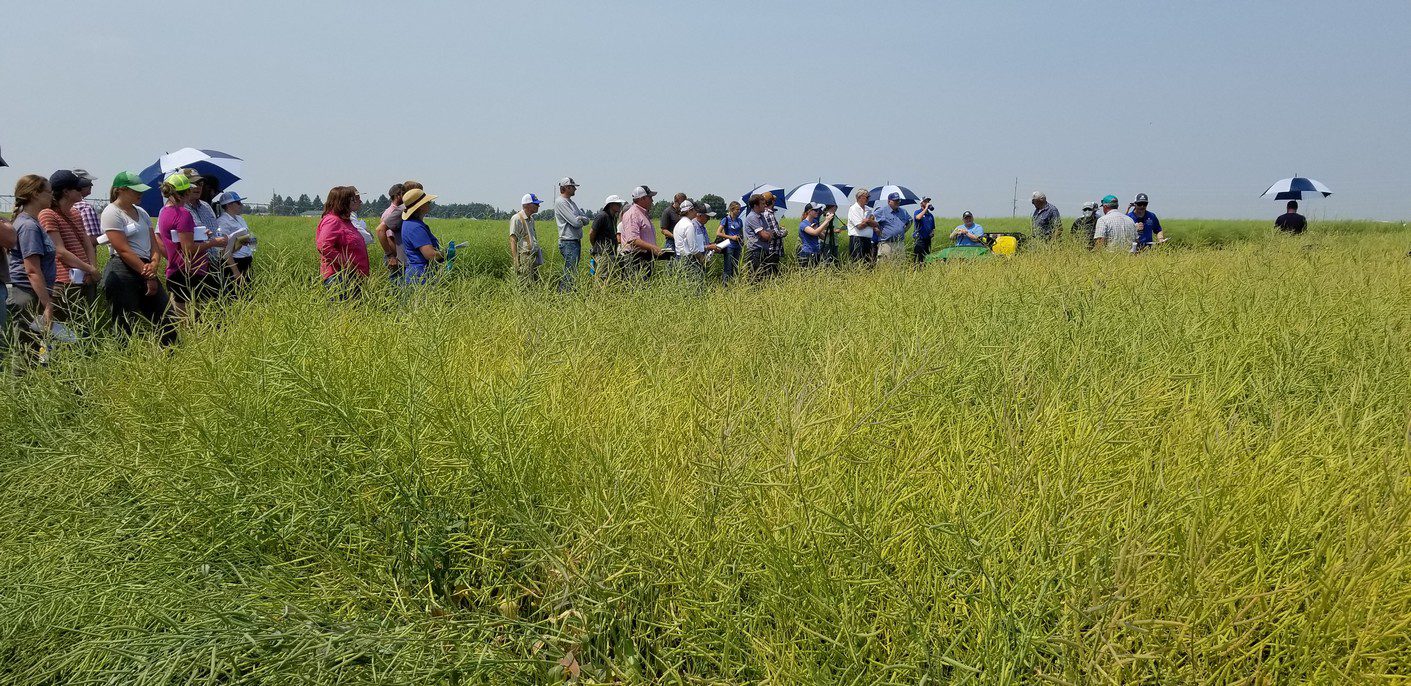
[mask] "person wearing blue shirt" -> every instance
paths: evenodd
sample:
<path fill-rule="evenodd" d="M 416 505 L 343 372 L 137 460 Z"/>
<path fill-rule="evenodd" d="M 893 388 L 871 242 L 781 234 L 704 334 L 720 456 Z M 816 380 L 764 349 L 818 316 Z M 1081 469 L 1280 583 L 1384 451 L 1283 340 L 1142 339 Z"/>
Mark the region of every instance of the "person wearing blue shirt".
<path fill-rule="evenodd" d="M 407 257 L 404 273 L 406 282 L 410 284 L 424 283 L 426 279 L 426 272 L 430 264 L 443 261 L 445 257 L 441 254 L 439 242 L 424 219 L 431 208 L 431 202 L 436 196 L 427 194 L 421 189 L 411 189 L 404 194 L 403 201 L 407 209 L 403 211 L 402 234 L 402 244 Z"/>
<path fill-rule="evenodd" d="M 913 221 L 912 214 L 899 208 L 903 197 L 895 192 L 888 195 L 887 205 L 876 213 L 878 225 L 878 259 L 892 260 L 902 257 L 904 249 L 905 232 Z"/>
<path fill-rule="evenodd" d="M 810 202 L 805 208 L 799 225 L 798 232 L 800 239 L 800 245 L 797 257 L 798 264 L 803 267 L 814 267 L 820 265 L 823 251 L 821 237 L 826 229 L 819 221 L 821 206 Z"/>
<path fill-rule="evenodd" d="M 956 241 L 956 245 L 960 247 L 986 247 L 983 241 L 985 233 L 982 226 L 974 222 L 973 214 L 967 209 L 962 216 L 964 223 L 958 226 L 951 232 L 950 237 Z"/>
<path fill-rule="evenodd" d="M 1128 215 L 1138 227 L 1138 233 L 1136 243 L 1136 250 L 1140 251 L 1151 247 L 1154 243 L 1165 242 L 1164 234 L 1159 220 L 1156 215 L 1146 210 L 1149 200 L 1146 193 L 1138 193 L 1129 209 Z"/>
<path fill-rule="evenodd" d="M 727 215 L 721 218 L 718 225 L 716 234 L 717 244 L 729 240 L 729 246 L 723 250 L 723 283 L 728 285 L 736 272 L 742 250 L 744 223 L 741 217 L 742 205 L 737 201 L 733 201 L 729 204 Z"/>
<path fill-rule="evenodd" d="M 920 208 L 914 214 L 913 254 L 917 264 L 923 263 L 925 258 L 931 251 L 931 247 L 935 226 L 935 220 L 931 200 L 928 196 L 922 200 Z"/>

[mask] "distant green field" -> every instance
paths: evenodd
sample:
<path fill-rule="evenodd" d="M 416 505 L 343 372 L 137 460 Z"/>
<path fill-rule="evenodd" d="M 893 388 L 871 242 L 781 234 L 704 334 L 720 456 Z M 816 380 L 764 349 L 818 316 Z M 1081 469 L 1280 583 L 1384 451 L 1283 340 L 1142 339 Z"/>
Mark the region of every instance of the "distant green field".
<path fill-rule="evenodd" d="M 1169 221 L 1170 245 L 1137 258 L 1048 245 L 990 262 L 789 274 L 769 285 L 705 290 L 664 279 L 647 287 L 524 292 L 502 277 L 508 265 L 505 222 L 433 221 L 442 240 L 470 241 L 450 279 L 407 293 L 375 281 L 358 303 L 332 303 L 317 285 L 312 219 L 257 219 L 259 285 L 252 299 L 208 312 L 173 351 L 98 336 L 57 352 L 50 367 L 0 380 L 0 684 L 530 684 L 551 683 L 794 684 L 1047 683 L 1396 683 L 1411 677 L 1411 232 L 1383 223 L 1315 224 L 1305 237 L 1274 236 L 1267 222 Z M 551 225 L 540 225 L 551 278 L 558 268 Z M 982 222 L 993 230 L 1025 226 L 1023 219 Z"/>

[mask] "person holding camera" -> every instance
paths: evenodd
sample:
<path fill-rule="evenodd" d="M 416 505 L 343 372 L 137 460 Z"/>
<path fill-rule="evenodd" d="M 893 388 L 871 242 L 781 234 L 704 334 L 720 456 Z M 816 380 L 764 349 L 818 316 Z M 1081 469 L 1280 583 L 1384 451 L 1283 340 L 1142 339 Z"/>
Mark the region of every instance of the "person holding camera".
<path fill-rule="evenodd" d="M 930 197 L 924 197 L 921 202 L 920 208 L 913 214 L 914 227 L 913 256 L 917 264 L 922 264 L 925 258 L 931 251 L 931 246 L 935 228 L 935 220 Z"/>

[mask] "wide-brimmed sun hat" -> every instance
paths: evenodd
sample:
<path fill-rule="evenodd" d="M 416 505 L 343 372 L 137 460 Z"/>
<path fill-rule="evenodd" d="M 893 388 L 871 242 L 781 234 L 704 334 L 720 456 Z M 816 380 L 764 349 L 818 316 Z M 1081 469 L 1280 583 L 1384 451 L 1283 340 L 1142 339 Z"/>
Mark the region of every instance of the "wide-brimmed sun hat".
<path fill-rule="evenodd" d="M 409 189 L 403 195 L 402 200 L 405 208 L 402 214 L 403 220 L 409 220 L 416 211 L 423 206 L 435 200 L 438 196 L 425 193 L 424 189 Z"/>

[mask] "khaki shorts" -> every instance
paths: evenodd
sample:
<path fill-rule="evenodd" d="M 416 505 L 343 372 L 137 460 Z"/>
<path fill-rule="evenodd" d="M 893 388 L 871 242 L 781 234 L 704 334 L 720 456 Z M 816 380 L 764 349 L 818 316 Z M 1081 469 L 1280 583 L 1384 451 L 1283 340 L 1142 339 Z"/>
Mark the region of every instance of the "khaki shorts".
<path fill-rule="evenodd" d="M 900 258 L 906 255 L 905 245 L 903 241 L 896 241 L 882 242 L 878 244 L 878 256 L 879 260 L 887 260 Z"/>

